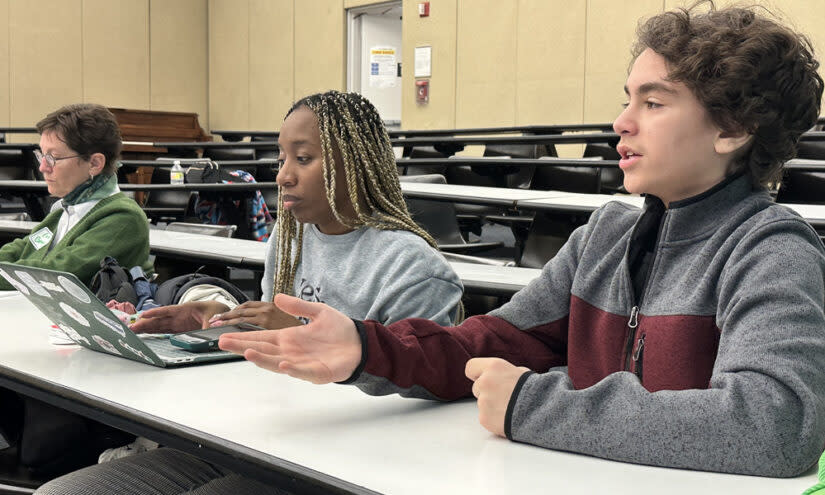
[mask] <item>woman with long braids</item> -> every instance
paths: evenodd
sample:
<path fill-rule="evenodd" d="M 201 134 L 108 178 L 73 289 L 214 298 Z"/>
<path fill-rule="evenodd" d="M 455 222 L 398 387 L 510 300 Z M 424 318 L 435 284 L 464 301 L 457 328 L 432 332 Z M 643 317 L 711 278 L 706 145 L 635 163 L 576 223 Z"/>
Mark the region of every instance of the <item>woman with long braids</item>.
<path fill-rule="evenodd" d="M 444 324 L 456 323 L 460 316 L 462 287 L 459 279 L 436 249 L 433 238 L 410 218 L 400 189 L 394 155 L 388 135 L 375 107 L 359 94 L 331 91 L 308 96 L 295 103 L 287 114 L 279 134 L 280 166 L 277 178 L 279 192 L 277 228 L 268 242 L 261 302 L 251 301 L 232 309 L 218 302 L 197 302 L 148 310 L 132 328 L 137 332 L 180 332 L 211 325 L 249 322 L 269 329 L 293 325 L 295 321 L 271 303 L 274 294 L 285 293 L 313 302 L 323 302 L 353 317 L 388 323 L 409 317 L 421 317 Z"/>
<path fill-rule="evenodd" d="M 296 319 L 280 311 L 271 301 L 275 293 L 288 293 L 309 301 L 324 302 L 353 318 L 376 320 L 384 324 L 410 317 L 426 318 L 444 324 L 454 324 L 461 311 L 462 283 L 436 249 L 434 240 L 410 218 L 400 189 L 392 147 L 378 112 L 368 100 L 358 94 L 332 91 L 303 98 L 291 107 L 279 132 L 280 166 L 277 178 L 279 193 L 277 229 L 268 241 L 264 276 L 262 282 L 263 302 L 247 302 L 229 311 L 222 303 L 197 302 L 148 310 L 132 328 L 140 332 L 179 332 L 203 326 L 247 322 L 271 329 L 295 325 Z M 160 494 L 209 493 L 258 494 L 285 493 L 171 448 L 161 448 L 92 466 L 51 481 L 37 492 L 51 494 L 139 493 L 150 485 Z"/>

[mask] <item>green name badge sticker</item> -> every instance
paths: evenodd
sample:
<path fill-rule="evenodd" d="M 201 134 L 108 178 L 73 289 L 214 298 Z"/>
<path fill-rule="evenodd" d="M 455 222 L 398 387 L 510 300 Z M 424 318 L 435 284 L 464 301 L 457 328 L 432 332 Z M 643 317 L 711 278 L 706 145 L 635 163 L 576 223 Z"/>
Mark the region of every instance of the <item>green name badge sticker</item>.
<path fill-rule="evenodd" d="M 29 236 L 29 240 L 36 250 L 38 250 L 45 246 L 49 245 L 54 235 L 47 226 L 43 228 L 34 233 Z"/>

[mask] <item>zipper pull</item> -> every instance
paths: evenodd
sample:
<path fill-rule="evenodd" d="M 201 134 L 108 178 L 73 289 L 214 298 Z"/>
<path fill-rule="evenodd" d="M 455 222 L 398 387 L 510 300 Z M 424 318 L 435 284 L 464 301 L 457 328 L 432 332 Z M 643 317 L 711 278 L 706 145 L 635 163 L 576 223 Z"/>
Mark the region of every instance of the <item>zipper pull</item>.
<path fill-rule="evenodd" d="M 638 362 L 641 355 L 643 351 L 644 346 L 645 334 L 643 333 L 637 343 L 637 346 L 633 354 L 632 358 L 634 362 Z"/>
<path fill-rule="evenodd" d="M 629 327 L 635 329 L 638 325 L 638 319 L 639 307 L 637 306 L 633 306 L 631 310 L 631 312 L 628 324 Z"/>

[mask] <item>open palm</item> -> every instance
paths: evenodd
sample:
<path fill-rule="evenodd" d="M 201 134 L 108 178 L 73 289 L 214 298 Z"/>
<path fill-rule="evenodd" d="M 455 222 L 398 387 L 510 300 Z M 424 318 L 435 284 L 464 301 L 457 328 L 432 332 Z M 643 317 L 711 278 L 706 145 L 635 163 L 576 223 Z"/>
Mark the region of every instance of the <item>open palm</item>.
<path fill-rule="evenodd" d="M 354 324 L 348 317 L 324 304 L 307 302 L 290 296 L 278 294 L 273 302 L 282 310 L 294 316 L 308 318 L 311 323 L 282 329 L 223 334 L 219 343 L 220 348 L 242 355 L 248 360 L 263 368 L 319 384 L 347 380 L 361 361 L 361 341 Z"/>

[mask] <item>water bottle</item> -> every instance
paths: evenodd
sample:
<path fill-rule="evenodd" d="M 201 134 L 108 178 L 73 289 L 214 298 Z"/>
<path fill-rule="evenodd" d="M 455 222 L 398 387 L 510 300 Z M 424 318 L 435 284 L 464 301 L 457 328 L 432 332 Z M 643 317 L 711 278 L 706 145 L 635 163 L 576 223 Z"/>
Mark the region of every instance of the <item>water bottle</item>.
<path fill-rule="evenodd" d="M 184 171 L 180 164 L 180 160 L 174 160 L 173 165 L 170 172 L 170 184 L 184 184 Z"/>

